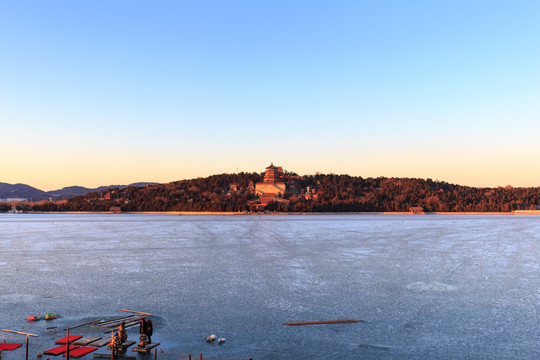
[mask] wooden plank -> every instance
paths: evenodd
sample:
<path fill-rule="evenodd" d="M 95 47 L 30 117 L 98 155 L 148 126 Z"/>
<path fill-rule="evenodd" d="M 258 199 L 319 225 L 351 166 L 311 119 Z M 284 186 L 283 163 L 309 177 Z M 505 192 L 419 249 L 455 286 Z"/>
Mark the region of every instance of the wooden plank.
<path fill-rule="evenodd" d="M 110 323 L 100 327 L 104 328 L 111 328 L 118 327 L 123 323 L 139 323 L 140 319 L 141 318 L 129 318 L 131 319 L 126 319 L 122 321 L 111 323 Z"/>
<path fill-rule="evenodd" d="M 109 319 L 102 321 L 105 323 L 110 322 L 114 322 L 121 321 L 124 319 L 125 319 L 133 317 L 138 316 L 140 315 L 130 314 L 126 314 L 119 316 Z"/>
<path fill-rule="evenodd" d="M 104 326 L 109 328 L 113 327 L 119 327 L 122 323 L 131 324 L 135 323 L 136 324 L 140 322 L 141 317 L 132 317 L 134 318 L 126 319 L 124 321 L 114 322 Z"/>
<path fill-rule="evenodd" d="M 128 321 L 133 318 L 137 316 L 136 315 L 130 314 L 131 315 L 127 315 L 106 320 L 100 322 L 95 325 L 100 326 L 104 326 L 113 323 L 120 323 L 123 321 Z"/>
<path fill-rule="evenodd" d="M 136 343 L 136 342 L 137 341 L 127 340 L 123 342 L 121 347 L 118 348 L 119 351 L 125 351 L 132 345 Z M 110 350 L 111 348 L 110 344 L 107 348 L 108 349 Z"/>
<path fill-rule="evenodd" d="M 84 337 L 72 343 L 75 345 L 80 345 L 85 346 L 102 338 L 101 336 L 90 336 L 88 337 Z"/>
<path fill-rule="evenodd" d="M 301 322 L 297 322 L 283 323 L 283 325 L 292 326 L 305 325 L 326 324 L 347 323 L 352 323 L 363 322 L 363 320 L 329 320 L 327 321 L 319 321 Z"/>
<path fill-rule="evenodd" d="M 122 321 L 122 320 L 131 318 L 136 316 L 137 315 L 129 314 L 131 315 L 126 315 L 109 319 L 101 321 L 101 322 L 96 325 L 100 325 L 99 326 L 114 322 Z"/>
<path fill-rule="evenodd" d="M 159 343 L 151 343 L 149 344 L 148 344 L 144 347 L 142 347 L 138 346 L 132 349 L 132 351 L 139 352 L 147 352 L 156 347 L 161 344 Z"/>
<path fill-rule="evenodd" d="M 133 326 L 137 325 L 141 322 L 137 321 L 135 321 L 131 323 L 127 323 L 125 326 L 126 329 Z M 110 333 L 111 331 L 116 332 L 118 331 L 119 327 L 118 325 L 118 327 L 106 330 L 104 333 Z"/>
<path fill-rule="evenodd" d="M 94 324 L 102 320 L 103 319 L 97 319 L 99 320 L 95 320 L 88 322 L 84 323 L 75 325 L 76 326 L 71 326 L 68 328 L 72 329 L 80 327 L 91 324 Z M 63 329 L 66 330 L 67 330 L 67 328 Z"/>
<path fill-rule="evenodd" d="M 120 348 L 118 349 L 121 351 L 125 350 L 136 343 L 135 341 L 127 340 L 126 341 L 122 343 Z"/>
<path fill-rule="evenodd" d="M 150 313 L 148 313 L 136 311 L 124 309 L 120 309 L 121 311 L 133 313 L 144 315 L 151 316 L 153 315 Z"/>
<path fill-rule="evenodd" d="M 118 353 L 117 358 L 122 359 L 135 359 L 138 357 L 130 355 L 119 354 Z M 106 358 L 110 359 L 111 358 L 111 354 L 107 354 L 95 353 L 94 356 L 96 358 Z"/>
<path fill-rule="evenodd" d="M 92 346 L 101 347 L 102 347 L 109 344 L 111 340 L 110 338 L 104 337 L 106 338 L 102 338 L 91 343 Z"/>

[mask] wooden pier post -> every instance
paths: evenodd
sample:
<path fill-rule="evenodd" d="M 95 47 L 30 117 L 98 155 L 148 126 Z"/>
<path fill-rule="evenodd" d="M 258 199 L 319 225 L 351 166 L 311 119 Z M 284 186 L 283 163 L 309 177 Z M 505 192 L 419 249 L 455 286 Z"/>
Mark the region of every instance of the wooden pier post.
<path fill-rule="evenodd" d="M 113 341 L 114 335 L 114 331 L 111 331 L 111 340 L 110 344 L 111 352 L 111 360 L 114 360 L 114 345 L 113 347 L 114 343 Z"/>
<path fill-rule="evenodd" d="M 69 331 L 70 329 L 68 325 L 67 328 L 67 332 L 66 349 L 66 360 L 69 360 L 69 350 L 70 346 L 69 335 Z"/>

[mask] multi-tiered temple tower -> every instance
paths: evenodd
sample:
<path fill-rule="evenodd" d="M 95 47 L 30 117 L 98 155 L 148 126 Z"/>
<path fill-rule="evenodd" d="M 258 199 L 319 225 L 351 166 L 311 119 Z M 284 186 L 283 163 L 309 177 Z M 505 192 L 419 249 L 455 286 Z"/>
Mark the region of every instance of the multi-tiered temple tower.
<path fill-rule="evenodd" d="M 272 164 L 266 168 L 266 169 L 263 181 L 256 184 L 256 195 L 261 198 L 261 203 L 269 202 L 279 196 L 283 196 L 286 190 L 286 186 L 284 182 L 282 182 L 283 170 L 280 166 L 277 167 Z"/>

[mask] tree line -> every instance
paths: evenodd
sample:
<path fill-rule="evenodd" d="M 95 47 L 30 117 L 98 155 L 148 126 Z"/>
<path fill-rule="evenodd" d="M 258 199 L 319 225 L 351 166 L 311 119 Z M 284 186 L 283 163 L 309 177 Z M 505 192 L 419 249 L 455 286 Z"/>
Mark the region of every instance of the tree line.
<path fill-rule="evenodd" d="M 263 210 L 257 205 L 258 199 L 252 186 L 263 179 L 262 174 L 254 173 L 212 175 L 208 177 L 140 187 L 116 188 L 88 194 L 57 202 L 44 201 L 19 205 L 19 209 L 30 211 L 107 211 L 112 207 L 119 207 L 124 211 L 188 211 L 229 212 L 266 210 L 271 211 L 296 212 L 406 212 L 411 207 L 421 207 L 427 212 L 509 212 L 515 210 L 536 209 L 540 202 L 540 187 L 522 188 L 507 187 L 487 188 L 468 187 L 429 179 L 399 178 L 366 178 L 343 175 L 323 174 L 302 176 L 292 173 L 285 173 L 283 181 L 287 184 L 287 190 L 283 197 L 284 201 L 272 201 Z M 308 187 L 317 193 L 317 199 L 306 199 L 304 193 Z M 0 211 L 7 211 L 12 207 L 6 204 L 0 204 Z"/>

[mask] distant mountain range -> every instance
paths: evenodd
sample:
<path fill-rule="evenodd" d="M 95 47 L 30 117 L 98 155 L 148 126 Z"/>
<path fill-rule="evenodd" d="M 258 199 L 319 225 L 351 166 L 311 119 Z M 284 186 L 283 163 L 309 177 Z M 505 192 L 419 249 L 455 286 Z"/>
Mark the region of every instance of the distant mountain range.
<path fill-rule="evenodd" d="M 50 191 L 44 191 L 25 184 L 9 184 L 0 182 L 0 201 L 8 201 L 14 199 L 32 201 L 49 200 L 50 198 L 54 201 L 69 199 L 75 196 L 85 195 L 94 192 L 98 192 L 112 188 L 125 188 L 129 186 L 142 187 L 148 185 L 156 184 L 157 183 L 142 182 L 125 185 L 119 185 L 99 186 L 101 187 L 91 189 L 86 187 L 76 186 L 65 187 L 61 189 Z"/>

